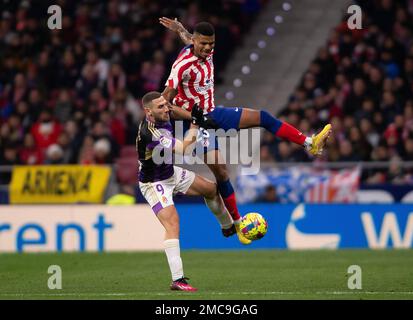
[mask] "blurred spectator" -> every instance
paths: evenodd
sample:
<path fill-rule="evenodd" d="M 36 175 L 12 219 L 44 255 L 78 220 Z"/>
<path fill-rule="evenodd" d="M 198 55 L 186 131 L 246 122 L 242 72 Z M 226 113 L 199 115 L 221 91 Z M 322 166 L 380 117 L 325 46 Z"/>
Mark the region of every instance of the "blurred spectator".
<path fill-rule="evenodd" d="M 77 96 L 78 96 L 81 104 L 85 104 L 84 103 L 87 99 L 92 91 L 92 90 L 98 86 L 98 75 L 95 70 L 93 66 L 89 65 L 85 65 L 82 70 L 81 76 L 76 83 Z"/>
<path fill-rule="evenodd" d="M 291 153 L 292 153 L 290 144 L 285 141 L 281 141 L 278 145 L 278 153 L 276 157 L 276 160 L 279 162 L 285 162 L 294 161 L 294 160 L 291 155 Z"/>
<path fill-rule="evenodd" d="M 9 98 L 11 103 L 14 105 L 18 104 L 19 102 L 24 100 L 27 99 L 28 91 L 28 89 L 25 76 L 21 73 L 18 73 L 14 78 L 14 82 L 10 92 Z"/>
<path fill-rule="evenodd" d="M 24 132 L 28 132 L 33 122 L 33 118 L 29 111 L 29 107 L 27 102 L 23 101 L 22 101 L 17 104 L 15 113 L 19 116 L 23 129 Z"/>
<path fill-rule="evenodd" d="M 24 133 L 24 129 L 21 123 L 20 117 L 16 114 L 11 114 L 8 120 L 8 123 L 10 130 L 8 137 L 9 142 L 13 143 L 14 144 L 19 144 L 23 141 Z"/>
<path fill-rule="evenodd" d="M 108 108 L 108 104 L 107 99 L 105 99 L 103 95 L 102 90 L 98 88 L 94 88 L 90 93 L 88 103 L 86 107 L 88 113 L 93 121 L 97 121 L 99 118 L 100 113 L 107 109 Z"/>
<path fill-rule="evenodd" d="M 353 81 L 353 83 L 352 90 L 347 98 L 344 103 L 344 113 L 347 114 L 354 114 L 356 110 L 358 110 L 362 109 L 362 105 L 365 98 L 366 86 L 364 81 L 362 78 L 358 78 Z"/>
<path fill-rule="evenodd" d="M 276 189 L 273 185 L 268 185 L 265 189 L 265 190 L 262 196 L 258 198 L 256 202 L 274 203 L 278 201 Z"/>
<path fill-rule="evenodd" d="M 30 90 L 30 91 L 28 99 L 29 109 L 30 114 L 32 119 L 37 119 L 42 110 L 44 110 L 46 106 L 44 102 L 43 97 L 39 90 L 40 89 L 34 88 Z"/>
<path fill-rule="evenodd" d="M 360 157 L 354 152 L 352 144 L 348 140 L 344 140 L 340 143 L 339 148 L 339 159 L 338 157 L 337 161 L 343 161 L 352 162 L 359 161 L 360 159 Z"/>
<path fill-rule="evenodd" d="M 78 156 L 83 140 L 83 134 L 78 125 L 74 120 L 70 120 L 65 123 L 64 131 L 68 136 L 68 138 L 70 142 L 70 148 L 72 153 L 70 158 L 69 163 L 77 163 Z"/>
<path fill-rule="evenodd" d="M 110 68 L 110 70 L 107 82 L 107 90 L 110 98 L 112 98 L 118 90 L 122 90 L 126 88 L 126 76 L 122 69 L 122 68 L 119 64 L 115 63 Z"/>
<path fill-rule="evenodd" d="M 110 142 L 106 139 L 103 138 L 98 140 L 94 143 L 93 149 L 94 151 L 94 162 L 98 164 L 110 163 L 114 160 L 111 157 L 111 147 Z"/>
<path fill-rule="evenodd" d="M 18 154 L 16 146 L 12 145 L 8 144 L 10 145 L 5 145 L 3 149 L 3 153 L 0 156 L 0 160 L 2 165 L 6 166 L 10 166 L 17 165 L 21 164 Z M 0 184 L 9 184 L 11 180 L 11 176 L 12 172 L 10 171 L 0 171 Z"/>
<path fill-rule="evenodd" d="M 36 165 L 44 163 L 43 162 L 43 153 L 36 147 L 35 142 L 33 136 L 29 133 L 27 133 L 24 138 L 23 146 L 20 150 L 19 155 L 20 160 L 22 164 L 32 165 Z"/>
<path fill-rule="evenodd" d="M 60 62 L 57 70 L 56 79 L 56 83 L 62 88 L 72 88 L 75 86 L 76 82 L 79 77 L 79 69 L 76 63 L 75 56 L 71 50 L 66 50 Z"/>
<path fill-rule="evenodd" d="M 107 111 L 102 112 L 100 115 L 100 121 L 105 124 L 106 127 L 110 128 L 111 135 L 116 143 L 119 145 L 124 145 L 126 140 L 125 133 L 125 110 L 121 108 L 123 107 L 118 106 L 117 109 L 116 117 L 112 118 L 110 113 Z"/>
<path fill-rule="evenodd" d="M 31 129 L 31 132 L 34 138 L 36 146 L 41 150 L 45 150 L 52 144 L 56 143 L 59 135 L 61 131 L 61 125 L 53 119 L 50 110 L 45 110 L 40 113 L 39 119 L 33 126 Z"/>
<path fill-rule="evenodd" d="M 387 181 L 394 184 L 402 184 L 406 183 L 405 173 L 401 166 L 400 161 L 400 159 L 395 159 L 391 161 L 388 174 L 387 175 Z"/>
<path fill-rule="evenodd" d="M 53 165 L 65 163 L 63 158 L 64 154 L 63 150 L 61 146 L 57 144 L 53 144 L 49 146 L 46 151 L 46 158 L 44 163 L 46 164 Z"/>
<path fill-rule="evenodd" d="M 90 66 L 91 73 L 97 74 L 99 83 L 102 84 L 107 80 L 110 67 L 108 61 L 100 57 L 96 51 L 89 51 L 87 54 L 86 64 L 85 67 L 89 69 Z"/>
<path fill-rule="evenodd" d="M 54 114 L 56 118 L 59 122 L 64 123 L 70 119 L 73 106 L 73 104 L 70 96 L 70 92 L 67 90 L 61 90 L 58 97 L 56 104 L 54 108 Z"/>
<path fill-rule="evenodd" d="M 367 141 L 364 135 L 362 135 L 360 130 L 356 125 L 349 130 L 349 140 L 352 146 L 353 152 L 356 156 L 357 155 L 360 160 L 367 161 L 370 157 L 370 156 L 372 149 L 370 145 Z"/>
<path fill-rule="evenodd" d="M 260 161 L 265 162 L 274 162 L 274 159 L 269 149 L 269 147 L 264 145 L 265 146 L 261 146 L 260 153 Z"/>
<path fill-rule="evenodd" d="M 84 139 L 80 150 L 78 160 L 77 162 L 80 164 L 93 164 L 94 162 L 94 140 L 92 136 L 91 135 L 87 135 Z"/>
<path fill-rule="evenodd" d="M 119 152 L 119 147 L 114 140 L 110 134 L 110 129 L 105 123 L 101 121 L 97 121 L 93 126 L 91 133 L 92 136 L 95 142 L 99 140 L 106 140 L 109 145 L 108 152 L 111 154 L 108 156 L 104 158 L 108 160 L 112 160 L 118 156 Z M 103 143 L 99 144 L 103 146 Z M 106 163 L 110 163 L 112 162 L 108 162 Z"/>
<path fill-rule="evenodd" d="M 57 140 L 57 145 L 61 148 L 62 154 L 62 163 L 72 163 L 73 159 L 73 147 L 72 147 L 70 138 L 69 134 L 64 131 L 62 131 L 59 136 Z"/>
<path fill-rule="evenodd" d="M 404 141 L 404 149 L 403 158 L 408 161 L 413 161 L 413 138 L 409 138 Z"/>

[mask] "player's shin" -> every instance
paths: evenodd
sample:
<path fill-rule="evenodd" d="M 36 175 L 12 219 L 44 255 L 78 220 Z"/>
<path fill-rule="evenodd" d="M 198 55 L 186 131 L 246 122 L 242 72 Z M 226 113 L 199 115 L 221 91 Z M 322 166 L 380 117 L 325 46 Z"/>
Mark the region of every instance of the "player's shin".
<path fill-rule="evenodd" d="M 269 112 L 262 110 L 260 113 L 260 126 L 275 134 L 278 137 L 297 144 L 305 146 L 308 144 L 311 144 L 311 138 L 306 136 L 296 128 L 286 122 L 284 122 L 271 115 Z"/>
<path fill-rule="evenodd" d="M 179 239 L 168 239 L 164 241 L 164 245 L 165 251 L 170 269 L 173 281 L 183 278 L 183 265 L 182 260 L 180 256 L 180 252 Z"/>
<path fill-rule="evenodd" d="M 221 197 L 217 194 L 214 198 L 204 198 L 206 204 L 212 213 L 214 214 L 218 221 L 222 229 L 226 229 L 230 228 L 233 224 L 233 221 L 230 215 L 226 209 L 222 201 Z"/>
<path fill-rule="evenodd" d="M 231 216 L 235 223 L 239 222 L 241 218 L 236 203 L 236 199 L 234 190 L 231 183 L 229 179 L 223 182 L 218 180 L 217 184 L 219 192 L 221 195 L 226 208 L 227 208 Z"/>

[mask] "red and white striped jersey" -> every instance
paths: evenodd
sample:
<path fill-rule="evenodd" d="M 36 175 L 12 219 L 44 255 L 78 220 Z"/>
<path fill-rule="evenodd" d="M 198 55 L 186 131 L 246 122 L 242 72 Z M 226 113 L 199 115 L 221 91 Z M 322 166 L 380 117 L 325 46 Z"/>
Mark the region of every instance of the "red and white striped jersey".
<path fill-rule="evenodd" d="M 178 90 L 178 94 L 174 98 L 173 103 L 178 106 L 182 107 L 190 112 L 193 106 L 196 102 L 204 111 L 210 112 L 215 108 L 214 101 L 214 77 L 213 52 L 204 60 L 195 56 L 192 51 L 193 46 L 191 45 L 183 49 L 173 64 L 169 77 L 165 85 Z"/>

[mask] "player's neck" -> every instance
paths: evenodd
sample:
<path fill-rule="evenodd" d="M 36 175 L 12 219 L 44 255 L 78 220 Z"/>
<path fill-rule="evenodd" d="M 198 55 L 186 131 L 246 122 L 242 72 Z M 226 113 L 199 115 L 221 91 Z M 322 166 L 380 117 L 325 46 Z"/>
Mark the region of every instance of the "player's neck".
<path fill-rule="evenodd" d="M 192 54 L 198 58 L 198 59 L 202 60 L 206 60 L 207 59 L 200 56 L 195 52 L 194 47 L 192 47 L 191 51 L 192 49 Z"/>
<path fill-rule="evenodd" d="M 146 120 L 151 123 L 155 124 L 156 122 L 153 116 L 147 115 L 146 116 Z"/>

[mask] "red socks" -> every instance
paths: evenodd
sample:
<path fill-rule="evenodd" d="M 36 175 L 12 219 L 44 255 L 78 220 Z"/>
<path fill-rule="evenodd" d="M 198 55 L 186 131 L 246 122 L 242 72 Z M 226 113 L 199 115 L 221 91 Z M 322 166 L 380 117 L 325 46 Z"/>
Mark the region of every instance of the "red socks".
<path fill-rule="evenodd" d="M 306 138 L 306 136 L 298 130 L 289 124 L 285 122 L 282 122 L 281 126 L 275 134 L 278 137 L 282 138 L 300 145 L 303 145 Z"/>
<path fill-rule="evenodd" d="M 224 203 L 234 221 L 235 221 L 241 218 L 236 204 L 236 200 L 235 193 L 233 193 L 228 196 L 229 197 L 223 198 Z"/>

